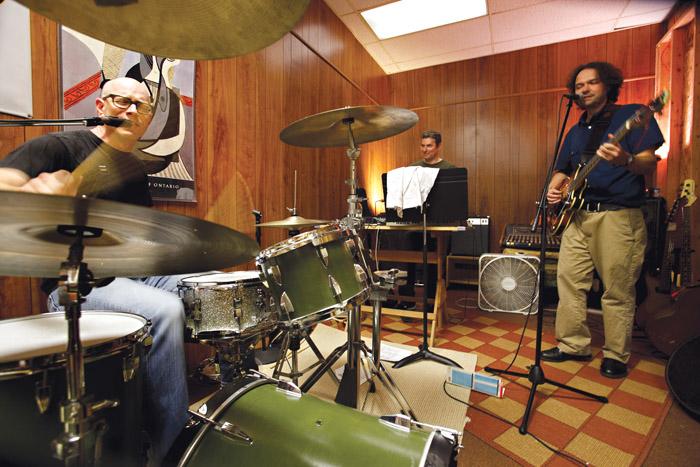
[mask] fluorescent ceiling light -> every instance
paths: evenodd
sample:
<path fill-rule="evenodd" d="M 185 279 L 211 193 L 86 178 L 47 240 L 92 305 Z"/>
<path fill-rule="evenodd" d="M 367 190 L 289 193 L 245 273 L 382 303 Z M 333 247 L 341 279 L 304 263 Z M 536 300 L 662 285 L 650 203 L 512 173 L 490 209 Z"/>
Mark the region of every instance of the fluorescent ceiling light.
<path fill-rule="evenodd" d="M 453 23 L 486 15 L 487 11 L 486 0 L 401 0 L 375 8 L 361 12 L 361 14 L 377 36 L 381 40 L 444 25 Z"/>

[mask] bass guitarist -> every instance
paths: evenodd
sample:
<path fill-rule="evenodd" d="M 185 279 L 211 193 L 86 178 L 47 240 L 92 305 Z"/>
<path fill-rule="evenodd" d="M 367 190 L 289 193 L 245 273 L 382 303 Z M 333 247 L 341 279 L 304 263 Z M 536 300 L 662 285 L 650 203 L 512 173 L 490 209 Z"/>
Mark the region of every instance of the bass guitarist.
<path fill-rule="evenodd" d="M 584 111 L 579 120 L 568 132 L 561 149 L 554 173 L 548 187 L 547 200 L 550 205 L 560 203 L 564 194 L 563 187 L 580 164 L 584 164 L 595 156 L 601 159 L 587 177 L 582 204 L 563 233 L 558 263 L 557 282 L 559 298 L 555 328 L 558 346 L 544 351 L 541 359 L 552 362 L 574 360 L 585 361 L 591 358 L 591 334 L 586 322 L 587 314 L 586 295 L 592 284 L 594 268 L 605 286 L 602 300 L 605 340 L 600 371 L 604 377 L 621 378 L 627 376 L 627 363 L 630 357 L 631 337 L 635 307 L 635 285 L 640 273 L 646 245 L 646 229 L 641 207 L 644 202 L 645 183 L 644 176 L 654 172 L 656 165 L 655 150 L 665 141 L 653 117 L 646 127 L 630 130 L 622 140 L 613 139 L 614 133 L 643 107 L 639 105 L 615 105 L 623 82 L 622 72 L 610 63 L 592 62 L 575 67 L 567 83 L 568 90 L 577 96 L 576 103 Z"/>

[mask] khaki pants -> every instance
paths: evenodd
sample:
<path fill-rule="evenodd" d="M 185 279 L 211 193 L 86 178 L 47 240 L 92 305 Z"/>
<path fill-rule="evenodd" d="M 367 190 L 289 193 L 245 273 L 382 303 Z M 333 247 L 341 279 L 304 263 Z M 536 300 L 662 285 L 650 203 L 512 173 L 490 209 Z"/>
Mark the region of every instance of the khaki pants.
<path fill-rule="evenodd" d="M 641 270 L 647 238 L 643 214 L 639 208 L 594 213 L 582 211 L 577 212 L 563 234 L 558 262 L 557 283 L 559 298 L 555 329 L 560 351 L 577 355 L 587 355 L 591 353 L 590 343 L 591 337 L 587 322 L 587 293 L 592 285 L 594 267 L 601 278 L 605 289 L 601 299 L 602 304 L 605 339 L 602 356 L 626 363 L 630 357 L 631 335 L 635 310 L 635 285 Z"/>

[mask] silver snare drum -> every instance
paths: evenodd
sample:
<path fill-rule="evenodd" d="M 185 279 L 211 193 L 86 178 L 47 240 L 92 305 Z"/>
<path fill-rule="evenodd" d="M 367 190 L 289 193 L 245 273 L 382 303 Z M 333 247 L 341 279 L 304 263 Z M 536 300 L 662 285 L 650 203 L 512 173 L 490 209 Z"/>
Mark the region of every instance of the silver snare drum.
<path fill-rule="evenodd" d="M 276 325 L 276 314 L 272 297 L 264 286 L 256 271 L 236 271 L 228 273 L 210 273 L 187 277 L 180 280 L 178 284 L 178 291 L 185 305 L 186 319 L 186 329 L 190 330 L 193 338 L 199 340 L 247 338 L 268 331 Z"/>

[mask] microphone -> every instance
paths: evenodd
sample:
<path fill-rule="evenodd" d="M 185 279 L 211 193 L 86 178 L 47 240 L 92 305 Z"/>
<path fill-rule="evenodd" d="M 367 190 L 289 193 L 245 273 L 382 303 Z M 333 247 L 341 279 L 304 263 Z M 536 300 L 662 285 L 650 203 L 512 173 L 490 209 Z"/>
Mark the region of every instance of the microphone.
<path fill-rule="evenodd" d="M 580 95 L 576 93 L 566 93 L 568 94 L 564 94 L 564 97 L 569 99 L 577 103 L 581 101 L 581 95 Z"/>
<path fill-rule="evenodd" d="M 132 122 L 126 119 L 110 116 L 100 116 L 84 119 L 86 126 L 95 126 L 104 125 L 114 127 L 119 127 L 121 126 L 128 127 L 132 126 Z"/>

